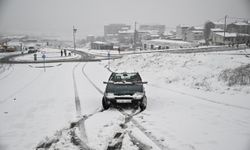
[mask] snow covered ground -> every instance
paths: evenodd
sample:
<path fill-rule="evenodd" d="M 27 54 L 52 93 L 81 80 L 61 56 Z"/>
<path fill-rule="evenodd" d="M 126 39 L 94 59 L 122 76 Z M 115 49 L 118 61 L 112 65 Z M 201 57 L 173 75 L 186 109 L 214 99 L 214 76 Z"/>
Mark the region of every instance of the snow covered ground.
<path fill-rule="evenodd" d="M 235 68 L 250 63 L 249 58 L 245 56 L 250 50 L 240 51 L 186 54 L 153 53 L 149 54 L 140 54 L 125 56 L 121 59 L 117 59 L 110 62 L 112 70 L 116 71 L 120 70 L 124 71 L 129 70 L 140 72 L 143 80 L 150 82 L 145 86 L 148 99 L 148 106 L 146 110 L 134 117 L 134 120 L 140 124 L 151 138 L 160 143 L 169 149 L 180 150 L 192 150 L 196 149 L 209 150 L 219 150 L 223 149 L 232 150 L 248 150 L 250 147 L 250 118 L 249 85 L 241 86 L 228 86 L 225 82 L 217 80 L 219 75 L 223 70 L 230 68 Z M 116 132 L 122 130 L 120 124 L 124 122 L 125 118 L 119 111 L 112 109 L 102 112 L 98 112 L 101 108 L 101 102 L 102 94 L 96 90 L 84 75 L 83 71 L 96 86 L 102 90 L 106 87 L 102 82 L 107 80 L 110 74 L 107 68 L 108 61 L 101 62 L 77 63 L 54 63 L 50 64 L 52 67 L 46 69 L 46 73 L 42 68 L 31 67 L 35 64 L 21 64 L 8 66 L 8 64 L 1 64 L 0 79 L 0 150 L 18 150 L 34 149 L 40 141 L 46 140 L 46 136 L 50 137 L 59 130 L 69 128 L 71 122 L 77 120 L 75 101 L 76 97 L 74 89 L 74 83 L 73 76 L 75 76 L 78 97 L 80 101 L 81 111 L 82 115 L 94 114 L 85 120 L 85 131 L 74 131 L 83 139 L 80 134 L 84 133 L 87 138 L 87 143 L 91 148 L 101 150 L 107 148 L 108 144 Z M 62 138 L 50 148 L 71 149 L 77 149 L 71 142 L 68 137 L 70 134 L 69 129 L 62 133 Z M 124 140 L 123 149 L 139 149 L 135 146 L 131 146 L 131 141 L 126 133 Z M 134 133 L 139 133 L 134 125 L 128 124 L 127 131 Z"/>

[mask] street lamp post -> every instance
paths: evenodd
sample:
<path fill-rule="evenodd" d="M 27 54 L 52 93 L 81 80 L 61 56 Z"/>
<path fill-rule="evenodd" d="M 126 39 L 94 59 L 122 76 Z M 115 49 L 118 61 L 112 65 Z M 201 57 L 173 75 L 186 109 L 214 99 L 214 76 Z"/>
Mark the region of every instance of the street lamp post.
<path fill-rule="evenodd" d="M 75 51 L 76 46 L 75 39 L 75 35 L 77 30 L 73 25 L 73 46 Z"/>
<path fill-rule="evenodd" d="M 224 25 L 224 36 L 223 41 L 224 39 L 224 45 L 225 43 L 225 36 L 226 28 L 227 24 L 226 26 L 227 23 L 226 21 L 227 19 L 227 15 L 225 16 Z"/>

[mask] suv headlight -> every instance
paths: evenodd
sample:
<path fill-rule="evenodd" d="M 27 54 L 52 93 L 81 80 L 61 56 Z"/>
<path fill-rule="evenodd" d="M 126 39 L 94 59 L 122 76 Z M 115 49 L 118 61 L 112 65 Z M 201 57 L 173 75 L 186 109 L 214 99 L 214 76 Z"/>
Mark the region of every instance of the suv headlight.
<path fill-rule="evenodd" d="M 143 93 L 138 92 L 133 95 L 133 99 L 142 99 L 144 95 Z"/>
<path fill-rule="evenodd" d="M 106 93 L 106 98 L 110 99 L 114 99 L 115 97 L 114 93 Z"/>

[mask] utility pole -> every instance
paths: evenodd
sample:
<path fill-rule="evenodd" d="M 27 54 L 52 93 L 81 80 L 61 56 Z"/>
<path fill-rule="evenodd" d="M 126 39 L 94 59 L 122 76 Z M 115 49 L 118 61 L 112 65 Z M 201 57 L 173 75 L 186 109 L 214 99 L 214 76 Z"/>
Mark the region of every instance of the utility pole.
<path fill-rule="evenodd" d="M 225 16 L 224 27 L 224 39 L 223 40 L 225 45 L 225 38 L 226 26 L 227 15 Z"/>
<path fill-rule="evenodd" d="M 136 25 L 137 23 L 135 21 L 135 25 L 134 36 L 134 48 L 136 48 L 136 38 L 137 34 L 136 36 L 137 32 L 136 29 Z"/>
<path fill-rule="evenodd" d="M 76 47 L 75 39 L 75 35 L 77 30 L 73 25 L 73 41 L 74 51 Z"/>

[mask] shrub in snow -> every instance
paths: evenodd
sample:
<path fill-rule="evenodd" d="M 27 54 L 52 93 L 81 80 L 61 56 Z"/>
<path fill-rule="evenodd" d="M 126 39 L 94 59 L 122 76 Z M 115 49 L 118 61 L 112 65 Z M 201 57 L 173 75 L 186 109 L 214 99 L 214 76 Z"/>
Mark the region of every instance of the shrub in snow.
<path fill-rule="evenodd" d="M 192 86 L 193 87 L 197 89 L 201 89 L 206 91 L 210 91 L 213 89 L 211 89 L 209 81 L 206 81 L 209 79 L 207 77 L 203 77 L 202 79 L 202 77 L 198 78 L 193 77 L 193 81 Z"/>
<path fill-rule="evenodd" d="M 222 71 L 219 76 L 219 80 L 225 81 L 228 86 L 241 85 L 250 85 L 250 64 L 246 64 L 248 65 L 243 65 L 234 69 L 227 69 Z"/>

